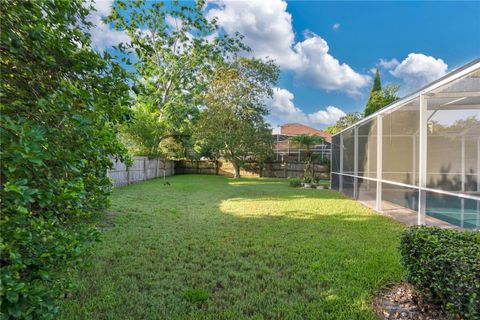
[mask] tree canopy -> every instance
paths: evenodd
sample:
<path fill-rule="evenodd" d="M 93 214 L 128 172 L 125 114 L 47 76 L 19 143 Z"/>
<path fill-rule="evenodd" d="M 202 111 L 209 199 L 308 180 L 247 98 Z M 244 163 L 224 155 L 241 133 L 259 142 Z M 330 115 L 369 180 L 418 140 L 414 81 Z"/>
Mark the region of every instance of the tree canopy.
<path fill-rule="evenodd" d="M 69 290 L 65 277 L 83 261 L 83 254 L 97 236 L 97 232 L 88 222 L 96 212 L 107 206 L 110 184 L 106 171 L 111 165 L 110 156 L 125 160 L 125 150 L 117 138 L 116 126 L 130 117 L 128 87 L 125 71 L 106 54 L 101 55 L 91 49 L 87 18 L 89 10 L 80 0 L 62 1 L 45 0 L 25 1 L 4 0 L 1 5 L 0 88 L 0 130 L 1 136 L 0 189 L 2 205 L 0 218 L 1 238 L 1 319 L 51 319 L 56 315 L 56 301 Z"/>
<path fill-rule="evenodd" d="M 188 3 L 180 2 L 165 3 L 141 0 L 136 2 L 124 1 L 116 1 L 113 12 L 108 20 L 114 24 L 115 28 L 128 33 L 131 41 L 117 46 L 125 62 L 132 61 L 134 71 L 133 84 L 134 109 L 134 120 L 122 128 L 122 133 L 133 153 L 151 156 L 158 156 L 162 154 L 161 142 L 166 138 L 186 146 L 191 136 L 193 126 L 199 115 L 199 106 L 203 104 L 204 92 L 214 66 L 228 57 L 233 56 L 240 48 L 245 49 L 238 37 L 232 38 L 217 31 L 216 22 L 207 20 L 202 13 L 204 1 Z"/>
<path fill-rule="evenodd" d="M 373 84 L 371 90 L 371 92 L 375 92 L 380 91 L 382 90 L 381 86 L 381 82 L 378 68 L 376 68 Z"/>
<path fill-rule="evenodd" d="M 240 177 L 240 169 L 247 159 L 265 155 L 273 149 L 273 140 L 270 128 L 263 118 L 269 113 L 265 103 L 266 98 L 272 96 L 273 92 L 272 88 L 276 83 L 278 76 L 278 67 L 271 61 L 264 62 L 257 59 L 240 58 L 230 62 L 226 62 L 217 66 L 212 79 L 206 90 L 205 107 L 201 112 L 201 116 L 197 128 L 197 138 L 204 141 L 218 154 L 231 161 L 235 168 L 235 177 Z"/>
<path fill-rule="evenodd" d="M 390 104 L 399 99 L 397 93 L 399 89 L 399 85 L 387 85 L 382 89 L 379 72 L 377 67 L 373 83 L 367 103 L 365 107 L 364 115 L 367 116 L 374 113 L 384 107 Z"/>
<path fill-rule="evenodd" d="M 363 114 L 359 112 L 351 112 L 353 113 L 349 113 L 344 116 L 340 117 L 336 124 L 330 126 L 325 129 L 325 133 L 326 132 L 330 134 L 334 134 L 352 125 L 357 122 L 363 118 Z"/>

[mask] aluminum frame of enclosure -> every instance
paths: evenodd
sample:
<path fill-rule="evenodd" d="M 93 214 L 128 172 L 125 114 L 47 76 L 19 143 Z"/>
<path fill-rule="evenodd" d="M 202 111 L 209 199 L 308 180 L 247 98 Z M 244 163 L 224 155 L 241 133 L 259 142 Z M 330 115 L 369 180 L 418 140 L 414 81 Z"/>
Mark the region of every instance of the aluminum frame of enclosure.
<path fill-rule="evenodd" d="M 416 223 L 420 225 L 427 223 L 427 217 L 432 217 L 463 228 L 480 229 L 480 58 L 427 86 L 397 101 L 336 134 L 332 138 L 332 149 L 331 188 L 371 205 L 376 210 L 381 211 L 385 205 L 393 204 L 416 211 Z"/>

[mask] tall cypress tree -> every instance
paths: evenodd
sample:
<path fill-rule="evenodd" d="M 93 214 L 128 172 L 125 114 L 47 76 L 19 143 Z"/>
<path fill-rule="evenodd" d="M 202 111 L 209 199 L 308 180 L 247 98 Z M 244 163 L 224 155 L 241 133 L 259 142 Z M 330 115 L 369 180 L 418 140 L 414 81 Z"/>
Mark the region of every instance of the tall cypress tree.
<path fill-rule="evenodd" d="M 390 87 L 392 86 L 387 86 L 386 90 L 382 91 L 381 82 L 378 69 L 377 67 L 373 83 L 370 93 L 368 101 L 365 108 L 364 115 L 367 116 L 373 113 L 394 101 L 397 99 L 396 93 L 398 90 L 398 86 Z"/>
<path fill-rule="evenodd" d="M 376 70 L 374 79 L 373 84 L 371 91 L 371 92 L 380 91 L 382 90 L 381 86 L 381 82 L 379 74 L 379 71 L 377 67 Z"/>

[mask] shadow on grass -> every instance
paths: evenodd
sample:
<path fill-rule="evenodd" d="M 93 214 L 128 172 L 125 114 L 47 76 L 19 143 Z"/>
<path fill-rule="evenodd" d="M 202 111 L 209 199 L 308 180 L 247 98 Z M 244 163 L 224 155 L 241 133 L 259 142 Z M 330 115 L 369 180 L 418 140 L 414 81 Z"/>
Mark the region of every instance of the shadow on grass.
<path fill-rule="evenodd" d="M 288 187 L 288 181 L 275 179 L 248 179 L 234 180 L 216 176 L 181 176 L 169 178 L 171 186 L 164 186 L 160 179 L 150 181 L 114 191 L 112 209 L 119 213 L 114 219 L 115 227 L 104 232 L 103 242 L 98 245 L 91 268 L 80 271 L 78 277 L 80 285 L 73 300 L 63 301 L 61 318 L 67 319 L 287 319 L 375 319 L 370 307 L 371 296 L 386 283 L 400 280 L 402 276 L 397 245 L 402 226 L 333 191 L 293 189 Z M 206 292 L 206 298 L 194 303 L 185 298 L 185 292 Z"/>

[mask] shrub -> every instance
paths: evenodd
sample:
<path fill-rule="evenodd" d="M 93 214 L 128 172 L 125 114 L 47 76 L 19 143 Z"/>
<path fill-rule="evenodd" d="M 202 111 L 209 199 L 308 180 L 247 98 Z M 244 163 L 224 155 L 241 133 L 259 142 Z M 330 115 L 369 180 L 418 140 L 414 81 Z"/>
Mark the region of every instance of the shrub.
<path fill-rule="evenodd" d="M 0 220 L 1 240 L 0 244 L 1 264 L 0 277 L 1 319 L 52 319 L 56 312 L 56 302 L 70 287 L 66 279 L 73 268 L 83 261 L 84 254 L 99 235 L 88 221 L 94 213 L 107 206 L 110 184 L 106 174 L 110 164 L 109 155 L 123 158 L 124 150 L 116 138 L 115 126 L 128 116 L 129 88 L 124 76 L 125 72 L 106 55 L 102 56 L 90 48 L 90 38 L 86 32 L 88 10 L 80 0 L 64 1 L 43 0 L 27 1 L 3 0 L 0 9 L 1 39 L 0 54 L 2 67 L 0 87 L 0 125 L 1 142 L 0 183 L 1 207 Z"/>
<path fill-rule="evenodd" d="M 446 313 L 452 316 L 460 316 L 465 319 L 479 319 L 480 313 L 480 233 L 422 226 L 409 228 L 402 236 L 400 249 L 403 263 L 407 270 L 407 280 L 415 286 L 426 298 L 430 302 L 441 306 Z"/>
<path fill-rule="evenodd" d="M 291 178 L 289 181 L 289 186 L 292 187 L 300 187 L 302 182 L 302 179 L 298 178 Z"/>

